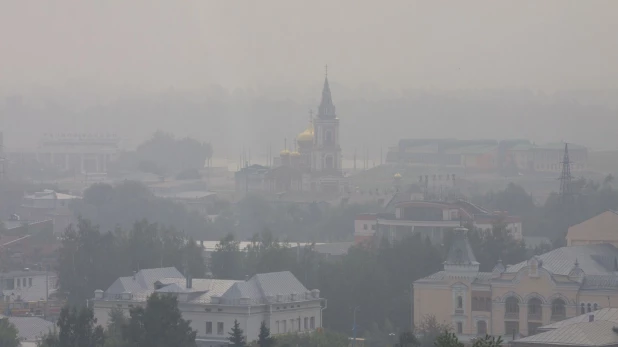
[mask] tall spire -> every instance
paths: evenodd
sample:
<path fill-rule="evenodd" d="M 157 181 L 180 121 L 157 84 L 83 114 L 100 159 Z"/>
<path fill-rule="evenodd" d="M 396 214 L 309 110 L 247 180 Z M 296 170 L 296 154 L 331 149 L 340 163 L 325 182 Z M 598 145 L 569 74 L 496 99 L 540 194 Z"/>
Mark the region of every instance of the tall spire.
<path fill-rule="evenodd" d="M 560 183 L 560 196 L 565 203 L 570 197 L 572 193 L 571 181 L 573 177 L 572 176 L 570 168 L 571 162 L 569 158 L 568 143 L 565 143 L 563 159 L 561 163 L 562 167 L 562 172 L 560 178 L 559 177 Z"/>
<path fill-rule="evenodd" d="M 319 106 L 317 116 L 322 119 L 335 118 L 336 116 L 336 110 L 333 102 L 329 84 L 328 77 L 328 68 L 326 64 L 325 71 L 325 77 L 323 89 L 321 102 Z"/>

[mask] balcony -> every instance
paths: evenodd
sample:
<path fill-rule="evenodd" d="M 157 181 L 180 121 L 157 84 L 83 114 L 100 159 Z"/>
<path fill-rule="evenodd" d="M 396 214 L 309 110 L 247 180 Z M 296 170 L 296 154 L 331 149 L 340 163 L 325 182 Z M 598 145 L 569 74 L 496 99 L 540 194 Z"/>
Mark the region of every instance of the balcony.
<path fill-rule="evenodd" d="M 519 320 L 519 312 L 505 312 L 505 314 L 504 318 L 506 319 L 515 320 Z"/>
<path fill-rule="evenodd" d="M 528 316 L 528 321 L 541 321 L 542 319 L 542 314 L 541 312 L 531 313 L 529 311 L 527 318 Z"/>
<path fill-rule="evenodd" d="M 552 322 L 556 322 L 561 321 L 566 319 L 566 315 L 564 314 L 552 314 L 551 316 L 551 320 Z"/>

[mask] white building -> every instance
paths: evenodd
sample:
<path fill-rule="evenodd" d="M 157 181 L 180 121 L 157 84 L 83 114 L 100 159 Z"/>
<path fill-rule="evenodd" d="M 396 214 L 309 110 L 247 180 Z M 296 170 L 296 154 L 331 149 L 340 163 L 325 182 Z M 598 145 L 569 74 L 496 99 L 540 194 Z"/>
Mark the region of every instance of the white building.
<path fill-rule="evenodd" d="M 144 269 L 132 276 L 119 278 L 104 292 L 100 290 L 95 291 L 95 297 L 92 301 L 95 316 L 100 324 L 107 325 L 110 311 L 114 308 L 122 308 L 128 317 L 130 308 L 139 305 L 145 305 L 148 296 L 154 293 L 165 293 L 174 295 L 178 298 L 179 306 L 184 318 L 191 321 L 191 327 L 196 330 L 198 339 L 206 346 L 218 346 L 225 345 L 235 319 L 238 321 L 248 341 L 257 340 L 262 320 L 269 327 L 272 335 L 294 332 L 310 332 L 322 327 L 322 314 L 324 299 L 320 298 L 320 291 L 316 289 L 309 291 L 289 271 L 263 274 L 258 274 L 244 281 L 209 279 L 197 279 L 185 278 L 177 269 L 173 268 Z"/>
<path fill-rule="evenodd" d="M 108 165 L 111 161 L 115 160 L 119 153 L 120 138 L 116 134 L 69 133 L 53 134 L 49 133 L 44 135 L 40 142 L 36 155 L 39 162 L 55 166 L 63 170 L 78 173 L 106 173 Z"/>

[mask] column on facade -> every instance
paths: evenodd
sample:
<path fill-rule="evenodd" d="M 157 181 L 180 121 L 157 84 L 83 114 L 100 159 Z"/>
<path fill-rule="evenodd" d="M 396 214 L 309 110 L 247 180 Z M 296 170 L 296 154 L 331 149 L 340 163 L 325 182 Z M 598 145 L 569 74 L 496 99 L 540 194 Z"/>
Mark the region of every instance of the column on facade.
<path fill-rule="evenodd" d="M 519 305 L 519 333 L 524 336 L 528 336 L 528 306 L 526 302 L 520 302 Z"/>

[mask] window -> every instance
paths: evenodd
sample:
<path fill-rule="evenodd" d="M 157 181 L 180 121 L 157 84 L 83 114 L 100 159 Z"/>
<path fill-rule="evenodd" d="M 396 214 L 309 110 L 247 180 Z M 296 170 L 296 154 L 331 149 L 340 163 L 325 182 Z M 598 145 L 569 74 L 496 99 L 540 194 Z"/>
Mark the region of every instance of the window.
<path fill-rule="evenodd" d="M 519 322 L 515 321 L 505 321 L 505 335 L 519 334 Z"/>
<path fill-rule="evenodd" d="M 552 312 L 551 319 L 554 320 L 560 320 L 564 319 L 566 315 L 565 308 L 565 302 L 561 299 L 554 299 L 552 303 Z"/>
<path fill-rule="evenodd" d="M 280 322 L 278 321 L 275 322 L 276 329 L 276 333 L 279 334 L 281 333 L 280 328 Z"/>
<path fill-rule="evenodd" d="M 206 334 L 208 335 L 212 334 L 212 322 L 206 322 Z"/>
<path fill-rule="evenodd" d="M 32 278 L 30 278 L 28 279 L 29 285 L 30 288 L 32 285 Z"/>
<path fill-rule="evenodd" d="M 304 329 L 307 330 L 309 329 L 309 324 L 308 320 L 309 321 L 308 317 L 305 317 L 304 320 Z"/>
<path fill-rule="evenodd" d="M 364 229 L 364 230 L 368 230 L 368 225 L 366 224 L 363 225 Z"/>
<path fill-rule="evenodd" d="M 217 322 L 217 334 L 219 335 L 223 335 L 224 333 L 224 323 L 222 322 Z"/>
<path fill-rule="evenodd" d="M 580 315 L 581 314 L 585 314 L 586 312 L 584 303 L 581 303 Z"/>
<path fill-rule="evenodd" d="M 292 332 L 296 330 L 295 319 L 290 319 L 290 331 L 292 331 Z"/>
<path fill-rule="evenodd" d="M 376 230 L 376 226 L 374 223 L 371 227 L 371 230 Z"/>
<path fill-rule="evenodd" d="M 287 333 L 288 332 L 287 329 L 287 322 L 286 320 L 282 320 L 282 331 L 283 333 Z"/>
<path fill-rule="evenodd" d="M 463 309 L 463 298 L 460 296 L 458 296 L 457 299 L 457 308 L 459 309 Z"/>
<path fill-rule="evenodd" d="M 313 329 L 311 330 L 315 329 L 315 317 L 311 317 L 310 320 L 310 329 Z"/>
<path fill-rule="evenodd" d="M 478 321 L 477 324 L 477 335 L 481 336 L 485 336 L 487 333 L 487 325 L 486 321 Z"/>
<path fill-rule="evenodd" d="M 26 278 L 24 278 L 22 279 L 23 287 L 26 287 L 27 286 L 26 282 Z"/>
<path fill-rule="evenodd" d="M 528 319 L 531 320 L 541 320 L 542 318 L 542 303 L 540 299 L 536 298 L 533 298 L 529 300 L 528 305 Z"/>
<path fill-rule="evenodd" d="M 517 298 L 513 297 L 509 297 L 508 299 L 507 297 L 505 304 L 506 308 L 505 313 L 505 318 L 515 319 L 519 319 L 519 302 Z"/>
<path fill-rule="evenodd" d="M 463 334 L 463 323 L 461 322 L 457 322 L 457 333 L 459 334 Z"/>

